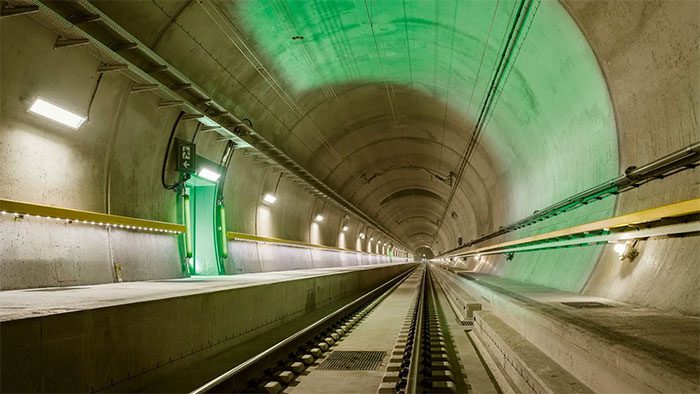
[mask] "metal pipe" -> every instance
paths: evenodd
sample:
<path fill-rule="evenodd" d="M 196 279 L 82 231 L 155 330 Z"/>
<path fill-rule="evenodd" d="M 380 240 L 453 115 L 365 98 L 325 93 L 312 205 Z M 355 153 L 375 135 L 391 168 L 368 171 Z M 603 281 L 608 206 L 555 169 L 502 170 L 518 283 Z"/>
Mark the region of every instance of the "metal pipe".
<path fill-rule="evenodd" d="M 12 7 L 8 7 L 3 5 L 0 11 L 0 17 L 2 18 L 21 15 L 32 13 L 39 11 L 39 7 L 35 5 L 20 5 Z"/>
<path fill-rule="evenodd" d="M 589 203 L 624 191 L 632 187 L 638 186 L 655 179 L 660 179 L 680 171 L 696 167 L 700 161 L 700 141 L 692 144 L 639 167 L 632 167 L 627 171 L 612 179 L 569 197 L 535 212 L 531 215 L 469 242 L 462 246 L 447 251 L 438 257 L 462 250 L 496 237 L 547 219 Z"/>

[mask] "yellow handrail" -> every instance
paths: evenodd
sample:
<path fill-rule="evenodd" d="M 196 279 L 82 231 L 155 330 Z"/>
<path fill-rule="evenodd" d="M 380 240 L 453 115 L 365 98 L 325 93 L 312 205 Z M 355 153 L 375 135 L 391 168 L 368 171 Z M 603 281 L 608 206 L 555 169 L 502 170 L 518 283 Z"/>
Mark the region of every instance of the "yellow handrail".
<path fill-rule="evenodd" d="M 446 256 L 448 257 L 466 253 L 473 254 L 540 241 L 605 230 L 652 222 L 667 218 L 692 215 L 700 213 L 700 198 L 697 198 L 643 210 L 607 219 L 541 234 L 520 239 L 482 247 L 457 251 Z"/>
<path fill-rule="evenodd" d="M 4 199 L 0 199 L 0 213 L 7 213 L 25 216 L 71 221 L 88 224 L 122 228 L 133 230 L 154 232 L 173 233 L 180 233 L 185 232 L 185 226 L 180 224 L 135 218 L 131 217 L 79 210 L 11 200 Z"/>
<path fill-rule="evenodd" d="M 348 252 L 359 253 L 370 253 L 368 252 L 361 252 L 354 250 L 309 243 L 299 241 L 282 239 L 271 237 L 267 237 L 244 233 L 236 232 L 227 232 L 227 238 L 230 240 L 242 240 L 246 241 L 270 243 L 283 245 L 304 247 L 307 248 L 323 249 L 328 250 Z"/>

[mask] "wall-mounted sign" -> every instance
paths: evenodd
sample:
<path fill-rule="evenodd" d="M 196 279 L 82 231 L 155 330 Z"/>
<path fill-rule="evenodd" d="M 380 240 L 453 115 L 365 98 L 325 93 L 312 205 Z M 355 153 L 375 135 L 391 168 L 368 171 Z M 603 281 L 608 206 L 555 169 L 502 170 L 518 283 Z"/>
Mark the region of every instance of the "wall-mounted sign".
<path fill-rule="evenodd" d="M 192 143 L 177 139 L 177 170 L 181 172 L 193 174 L 196 170 L 195 165 L 196 145 Z"/>

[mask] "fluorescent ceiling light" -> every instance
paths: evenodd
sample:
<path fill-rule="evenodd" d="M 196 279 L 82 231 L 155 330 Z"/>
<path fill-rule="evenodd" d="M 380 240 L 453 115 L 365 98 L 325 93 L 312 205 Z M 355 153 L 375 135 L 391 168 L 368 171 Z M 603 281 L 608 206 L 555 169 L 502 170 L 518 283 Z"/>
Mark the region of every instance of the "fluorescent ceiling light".
<path fill-rule="evenodd" d="M 83 124 L 86 119 L 86 117 L 81 116 L 64 109 L 48 102 L 40 98 L 37 98 L 29 109 L 29 111 L 39 115 L 50 119 L 65 125 L 74 129 L 78 129 Z"/>
<path fill-rule="evenodd" d="M 348 230 L 349 228 L 349 226 L 348 225 L 344 225 L 342 228 L 343 233 L 344 232 Z"/>
<path fill-rule="evenodd" d="M 315 221 L 318 222 L 322 222 L 324 220 L 324 216 L 321 214 L 317 214 L 315 217 Z"/>
<path fill-rule="evenodd" d="M 268 203 L 269 204 L 274 204 L 277 199 L 277 197 L 276 196 L 269 193 L 266 193 L 263 198 L 264 202 Z"/>
<path fill-rule="evenodd" d="M 206 126 L 213 127 L 221 127 L 219 124 L 210 118 L 205 116 L 202 117 L 196 119 L 198 120 L 198 121 Z"/>
<path fill-rule="evenodd" d="M 211 181 L 213 182 L 217 182 L 221 175 L 221 174 L 209 168 L 205 167 L 202 167 L 197 174 L 198 176 Z"/>

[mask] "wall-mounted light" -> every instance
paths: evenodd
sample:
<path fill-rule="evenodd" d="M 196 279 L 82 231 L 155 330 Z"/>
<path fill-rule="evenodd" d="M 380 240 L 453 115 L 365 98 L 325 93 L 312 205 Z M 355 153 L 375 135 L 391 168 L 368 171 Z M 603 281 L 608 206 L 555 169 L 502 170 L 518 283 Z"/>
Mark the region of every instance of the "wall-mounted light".
<path fill-rule="evenodd" d="M 359 238 L 361 239 L 365 239 L 365 235 L 362 231 L 360 234 L 359 232 Z"/>
<path fill-rule="evenodd" d="M 344 225 L 342 228 L 343 233 L 344 232 L 348 231 L 349 227 L 348 225 Z"/>
<path fill-rule="evenodd" d="M 269 193 L 266 193 L 263 198 L 263 201 L 269 204 L 274 204 L 277 199 L 278 198 L 274 195 Z"/>
<path fill-rule="evenodd" d="M 627 244 L 625 243 L 615 243 L 613 247 L 614 251 L 620 256 L 621 256 L 626 252 L 627 248 Z"/>
<path fill-rule="evenodd" d="M 77 129 L 85 122 L 86 118 L 48 102 L 38 97 L 33 103 L 28 110 L 31 112 L 55 121 L 72 128 Z"/>
<path fill-rule="evenodd" d="M 374 241 L 374 237 L 372 237 L 371 236 L 370 241 Z"/>
<path fill-rule="evenodd" d="M 172 234 L 179 234 L 183 231 L 134 225 L 127 225 L 118 223 L 102 222 L 98 222 L 90 220 L 84 220 L 67 217 L 61 217 L 45 216 L 18 212 L 6 211 L 0 211 L 0 216 L 11 215 L 14 220 L 37 219 L 55 222 L 63 222 L 67 225 L 79 224 L 97 226 L 116 229 L 122 229 L 146 232 Z"/>
<path fill-rule="evenodd" d="M 319 212 L 315 215 L 314 220 L 316 223 L 320 223 L 324 221 L 325 217 L 323 214 L 325 208 L 326 202 L 324 201 L 322 206 Z"/>
<path fill-rule="evenodd" d="M 280 182 L 282 175 L 282 173 L 280 173 L 273 193 L 266 193 L 263 197 L 263 201 L 268 204 L 274 204 L 277 199 L 277 192 Z"/>
<path fill-rule="evenodd" d="M 206 167 L 202 167 L 198 172 L 197 174 L 198 176 L 211 181 L 213 182 L 217 182 L 221 175 L 220 173 L 215 171 L 210 168 Z"/>
<path fill-rule="evenodd" d="M 621 261 L 627 260 L 632 261 L 639 255 L 639 251 L 635 248 L 637 240 L 632 245 L 628 242 L 614 243 L 613 249 L 618 256 Z"/>

